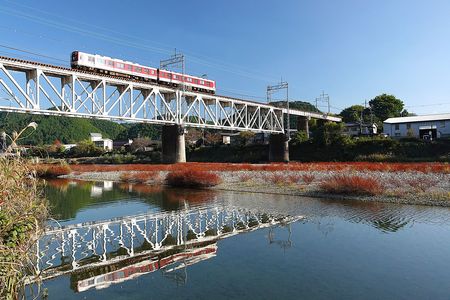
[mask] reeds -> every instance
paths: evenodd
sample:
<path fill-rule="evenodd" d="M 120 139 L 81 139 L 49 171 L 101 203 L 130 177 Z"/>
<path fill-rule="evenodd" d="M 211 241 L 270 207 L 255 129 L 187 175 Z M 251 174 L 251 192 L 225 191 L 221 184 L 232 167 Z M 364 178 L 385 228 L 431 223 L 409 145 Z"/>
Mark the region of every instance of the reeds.
<path fill-rule="evenodd" d="M 32 261 L 35 261 L 34 253 L 31 249 L 38 238 L 42 228 L 41 225 L 47 217 L 47 205 L 45 200 L 41 196 L 41 191 L 39 187 L 35 172 L 25 161 L 18 158 L 0 158 L 0 193 L 1 197 L 0 204 L 0 298 L 5 299 L 18 299 L 20 291 L 23 291 L 24 279 L 26 275 L 32 275 L 36 272 L 32 267 Z"/>

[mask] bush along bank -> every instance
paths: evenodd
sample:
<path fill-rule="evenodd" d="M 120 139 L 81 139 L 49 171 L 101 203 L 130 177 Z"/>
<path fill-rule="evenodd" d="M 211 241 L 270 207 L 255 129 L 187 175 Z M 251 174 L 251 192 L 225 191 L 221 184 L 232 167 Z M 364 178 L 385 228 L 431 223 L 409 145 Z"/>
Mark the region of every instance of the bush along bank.
<path fill-rule="evenodd" d="M 0 160 L 0 192 L 1 196 L 0 203 L 0 298 L 5 299 L 16 299 L 20 298 L 24 289 L 25 277 L 36 273 L 32 264 L 35 259 L 35 251 L 31 250 L 40 235 L 43 223 L 47 217 L 47 204 L 45 200 L 42 196 L 34 170 L 23 160 L 16 158 L 6 158 L 2 157 Z"/>

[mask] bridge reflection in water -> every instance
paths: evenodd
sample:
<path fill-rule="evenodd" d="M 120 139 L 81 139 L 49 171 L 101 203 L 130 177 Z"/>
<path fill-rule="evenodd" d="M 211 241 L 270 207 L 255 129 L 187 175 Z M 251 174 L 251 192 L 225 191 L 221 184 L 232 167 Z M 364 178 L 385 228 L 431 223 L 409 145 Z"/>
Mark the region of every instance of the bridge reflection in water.
<path fill-rule="evenodd" d="M 81 291 L 94 287 L 99 288 L 108 286 L 112 283 L 119 282 L 161 269 L 167 276 L 177 280 L 183 279 L 183 273 L 179 276 L 174 271 L 216 255 L 218 240 L 240 233 L 281 224 L 288 224 L 303 218 L 299 216 L 276 215 L 252 210 L 226 206 L 214 206 L 151 214 L 147 214 L 124 217 L 103 221 L 85 223 L 49 228 L 36 245 L 39 259 L 35 266 L 41 271 L 41 279 L 47 279 L 65 274 L 71 273 L 72 290 Z"/>

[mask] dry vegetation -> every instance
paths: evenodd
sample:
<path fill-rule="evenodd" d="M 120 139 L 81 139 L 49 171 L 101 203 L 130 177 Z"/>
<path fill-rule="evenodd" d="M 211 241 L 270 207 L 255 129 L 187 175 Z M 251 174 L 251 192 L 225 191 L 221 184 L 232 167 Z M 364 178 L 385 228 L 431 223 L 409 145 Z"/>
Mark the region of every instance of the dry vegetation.
<path fill-rule="evenodd" d="M 267 171 L 271 172 L 280 171 L 371 171 L 394 172 L 405 172 L 412 171 L 426 173 L 450 173 L 450 164 L 446 163 L 388 163 L 366 162 L 331 162 L 309 163 L 298 163 L 294 162 L 287 164 L 280 163 L 262 164 L 244 164 L 222 163 L 193 163 L 184 163 L 168 165 L 148 164 L 134 164 L 112 165 L 71 165 L 71 170 L 79 172 L 97 172 L 120 171 L 173 171 L 182 170 L 205 171 Z"/>
<path fill-rule="evenodd" d="M 62 175 L 66 175 L 70 174 L 72 170 L 71 169 L 69 165 L 63 164 L 39 164 L 41 165 L 37 165 L 33 166 L 33 168 L 36 172 L 37 176 L 41 178 L 55 178 Z"/>
<path fill-rule="evenodd" d="M 23 287 L 25 276 L 36 273 L 32 266 L 33 256 L 36 251 L 29 251 L 39 236 L 42 222 L 46 219 L 47 213 L 47 206 L 45 201 L 41 196 L 35 172 L 22 160 L 14 158 L 10 159 L 0 158 L 0 192 L 1 196 L 0 205 L 0 298 L 5 299 L 16 299 Z"/>

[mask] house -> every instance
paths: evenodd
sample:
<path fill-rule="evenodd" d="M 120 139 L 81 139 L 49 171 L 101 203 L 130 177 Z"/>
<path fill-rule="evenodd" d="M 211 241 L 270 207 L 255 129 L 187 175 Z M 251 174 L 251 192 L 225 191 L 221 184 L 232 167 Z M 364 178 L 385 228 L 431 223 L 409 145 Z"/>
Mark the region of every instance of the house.
<path fill-rule="evenodd" d="M 123 148 L 121 147 L 128 148 L 133 142 L 133 140 L 132 139 L 129 139 L 125 140 L 119 140 L 113 141 L 113 147 L 114 149 L 118 149 Z"/>
<path fill-rule="evenodd" d="M 105 150 L 109 151 L 113 150 L 113 142 L 112 140 L 107 138 L 103 138 L 101 133 L 91 133 L 90 135 L 90 139 L 96 146 Z"/>
<path fill-rule="evenodd" d="M 351 137 L 363 135 L 376 135 L 377 133 L 377 126 L 375 123 L 371 124 L 359 123 L 345 123 L 344 125 L 343 132 L 344 134 L 349 136 Z"/>
<path fill-rule="evenodd" d="M 389 118 L 383 122 L 383 132 L 388 135 L 395 138 L 414 137 L 422 139 L 450 138 L 450 113 L 446 113 L 444 114 L 438 114 L 417 116 L 403 117 Z"/>

